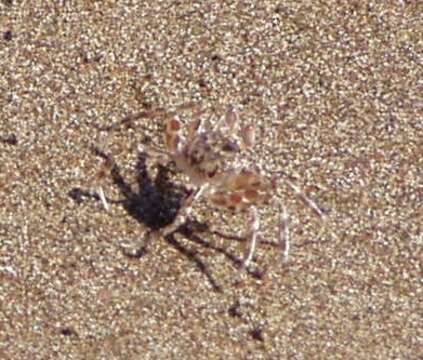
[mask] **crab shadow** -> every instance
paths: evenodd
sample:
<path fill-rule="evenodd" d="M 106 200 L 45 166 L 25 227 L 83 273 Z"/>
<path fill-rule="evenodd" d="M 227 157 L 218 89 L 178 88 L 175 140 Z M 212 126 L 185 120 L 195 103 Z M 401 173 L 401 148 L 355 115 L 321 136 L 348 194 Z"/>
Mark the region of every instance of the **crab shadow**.
<path fill-rule="evenodd" d="M 147 228 L 148 237 L 160 234 L 160 230 L 174 221 L 182 205 L 184 199 L 191 193 L 185 188 L 172 182 L 169 178 L 171 168 L 159 164 L 157 174 L 154 180 L 149 175 L 146 164 L 147 154 L 139 153 L 136 165 L 137 183 L 137 191 L 125 180 L 119 167 L 109 155 L 96 149 L 96 155 L 100 156 L 111 165 L 111 179 L 124 199 L 116 201 L 110 200 L 111 203 L 121 203 L 130 216 L 131 216 Z M 198 270 L 204 274 L 215 291 L 222 292 L 221 287 L 214 278 L 207 264 L 201 259 L 196 251 L 186 246 L 175 237 L 175 232 L 194 243 L 222 254 L 232 262 L 238 269 L 243 261 L 229 252 L 225 247 L 221 247 L 204 240 L 199 234 L 203 232 L 207 232 L 239 241 L 245 241 L 241 238 L 227 236 L 209 230 L 209 225 L 191 219 L 189 219 L 173 233 L 163 237 L 166 242 L 195 264 Z M 132 258 L 141 258 L 147 253 L 148 241 L 134 253 L 124 252 L 125 256 Z M 258 271 L 246 269 L 249 274 L 256 278 L 261 278 L 263 274 Z"/>

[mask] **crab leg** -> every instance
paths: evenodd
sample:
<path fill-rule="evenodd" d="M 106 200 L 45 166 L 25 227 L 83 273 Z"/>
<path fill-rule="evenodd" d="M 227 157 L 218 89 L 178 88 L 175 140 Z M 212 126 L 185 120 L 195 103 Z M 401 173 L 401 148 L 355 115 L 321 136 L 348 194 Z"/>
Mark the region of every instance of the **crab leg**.
<path fill-rule="evenodd" d="M 180 145 L 180 138 L 181 124 L 177 117 L 174 117 L 167 120 L 166 123 L 164 138 L 166 149 L 171 153 L 173 153 L 177 152 Z"/>
<path fill-rule="evenodd" d="M 101 181 L 109 171 L 113 170 L 114 162 L 112 155 L 108 155 L 102 150 L 101 146 L 94 146 L 93 149 L 96 154 L 102 157 L 105 161 L 97 175 L 97 181 L 96 179 L 97 184 L 93 190 L 93 193 L 97 195 L 99 198 L 105 211 L 109 211 L 109 205 L 106 198 L 103 188 L 101 185 Z"/>
<path fill-rule="evenodd" d="M 177 230 L 179 226 L 183 223 L 190 214 L 191 213 L 193 204 L 199 199 L 207 188 L 207 184 L 201 186 L 190 195 L 183 203 L 181 207 L 177 216 L 172 223 L 168 225 L 161 230 L 162 236 L 166 236 Z"/>
<path fill-rule="evenodd" d="M 243 263 L 242 266 L 244 267 L 248 267 L 248 266 L 252 260 L 257 244 L 258 236 L 257 236 L 260 224 L 259 219 L 256 208 L 252 207 L 250 211 L 251 217 L 249 227 L 247 234 L 247 238 L 249 243 L 249 247 L 245 250 Z"/>
<path fill-rule="evenodd" d="M 279 229 L 279 235 L 280 243 L 283 259 L 285 262 L 288 261 L 290 246 L 289 222 L 289 219 L 287 211 L 285 206 L 282 203 L 281 207 L 282 209 L 280 218 Z"/>
<path fill-rule="evenodd" d="M 322 211 L 313 200 L 312 200 L 308 197 L 295 185 L 294 185 L 290 180 L 286 179 L 284 180 L 288 185 L 300 199 L 314 211 L 319 217 L 324 218 L 325 216 Z"/>
<path fill-rule="evenodd" d="M 325 225 L 328 225 L 328 219 L 326 214 L 320 209 L 316 203 L 305 194 L 293 183 L 289 180 L 285 179 L 286 184 L 290 187 L 299 198 L 318 216 L 319 216 L 322 221 Z M 331 228 L 329 228 L 330 233 L 335 237 L 333 238 L 338 238 L 337 236 Z M 320 237 L 320 235 L 324 229 L 323 226 L 319 234 Z"/>
<path fill-rule="evenodd" d="M 245 148 L 249 148 L 255 145 L 255 131 L 253 127 L 251 126 L 246 126 L 241 129 L 240 134 L 242 141 L 242 146 Z"/>
<path fill-rule="evenodd" d="M 104 209 L 105 209 L 106 212 L 109 211 L 109 206 L 107 201 L 102 187 L 100 185 L 95 191 L 96 193 L 99 197 Z"/>
<path fill-rule="evenodd" d="M 197 135 L 201 132 L 202 128 L 202 123 L 201 119 L 196 119 L 192 121 L 191 121 L 188 126 L 188 130 L 187 143 L 191 143 L 195 137 Z"/>

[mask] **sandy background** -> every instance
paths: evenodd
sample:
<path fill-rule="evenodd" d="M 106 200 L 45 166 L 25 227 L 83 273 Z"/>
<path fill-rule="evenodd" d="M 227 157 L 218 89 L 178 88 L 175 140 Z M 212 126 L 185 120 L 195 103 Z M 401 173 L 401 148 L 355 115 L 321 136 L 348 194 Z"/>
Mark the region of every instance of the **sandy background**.
<path fill-rule="evenodd" d="M 34 1 L 0 0 L 0 359 L 418 359 L 423 355 L 422 244 L 423 26 L 422 1 Z M 282 183 L 275 198 L 285 203 L 291 215 L 292 251 L 290 263 L 283 264 L 276 246 L 278 207 L 260 208 L 262 222 L 261 243 L 250 274 L 236 267 L 242 253 L 244 218 L 210 208 L 205 200 L 196 205 L 190 224 L 168 239 L 149 236 L 151 230 L 164 225 L 178 210 L 178 200 L 185 193 L 184 178 L 138 155 L 137 145 L 152 142 L 162 145 L 163 117 L 158 115 L 116 131 L 101 130 L 137 112 L 163 109 L 169 112 L 190 101 L 201 105 L 213 123 L 231 103 L 240 111 L 242 124 L 256 124 L 258 143 L 244 157 L 267 172 L 283 170 L 326 211 L 330 225 L 325 227 Z M 91 150 L 96 143 L 115 156 L 116 168 L 98 180 L 105 160 Z M 108 213 L 90 191 L 100 181 L 112 202 Z M 182 115 L 183 122 L 189 121 L 190 113 Z"/>

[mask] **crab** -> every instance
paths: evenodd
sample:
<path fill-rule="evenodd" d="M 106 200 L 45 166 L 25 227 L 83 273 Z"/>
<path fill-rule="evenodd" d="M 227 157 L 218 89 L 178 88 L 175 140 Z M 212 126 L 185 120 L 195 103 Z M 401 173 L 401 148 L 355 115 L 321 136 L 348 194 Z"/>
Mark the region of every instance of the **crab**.
<path fill-rule="evenodd" d="M 229 107 L 226 112 L 213 127 L 201 119 L 200 115 L 202 111 L 197 112 L 194 119 L 184 129 L 176 111 L 166 115 L 164 138 L 165 149 L 142 146 L 138 148 L 160 161 L 170 160 L 175 164 L 177 169 L 185 175 L 192 189 L 190 195 L 185 198 L 174 221 L 160 230 L 162 235 L 166 236 L 176 231 L 191 213 L 194 204 L 202 197 L 206 198 L 215 206 L 219 208 L 229 210 L 233 213 L 242 213 L 247 217 L 245 235 L 247 239 L 242 262 L 242 267 L 248 267 L 253 259 L 259 237 L 260 219 L 257 211 L 258 207 L 269 203 L 274 196 L 283 172 L 279 172 L 276 176 L 270 177 L 263 175 L 258 167 L 252 168 L 241 166 L 240 156 L 243 150 L 253 146 L 255 142 L 255 129 L 251 126 L 240 127 L 238 113 L 233 107 Z M 280 212 L 278 238 L 283 260 L 288 261 L 290 244 L 289 219 L 287 209 L 280 200 L 279 205 Z M 321 209 L 291 181 L 284 176 L 284 181 L 293 192 L 321 219 L 325 219 L 325 215 Z M 109 208 L 102 187 L 97 187 L 97 193 L 105 209 Z M 150 117 L 152 113 L 139 113 L 120 122 L 129 122 L 140 117 Z"/>

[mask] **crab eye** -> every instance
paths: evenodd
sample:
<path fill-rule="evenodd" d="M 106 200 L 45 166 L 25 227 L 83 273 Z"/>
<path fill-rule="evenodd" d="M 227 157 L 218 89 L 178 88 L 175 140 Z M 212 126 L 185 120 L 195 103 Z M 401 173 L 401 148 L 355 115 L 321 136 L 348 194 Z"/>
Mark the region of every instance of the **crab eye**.
<path fill-rule="evenodd" d="M 234 142 L 228 141 L 222 146 L 222 150 L 226 152 L 235 152 L 239 150 L 239 149 L 238 145 Z"/>
<path fill-rule="evenodd" d="M 202 167 L 203 169 L 206 173 L 209 178 L 212 178 L 216 174 L 218 167 L 218 162 L 214 161 L 210 161 L 202 164 L 203 165 Z"/>

